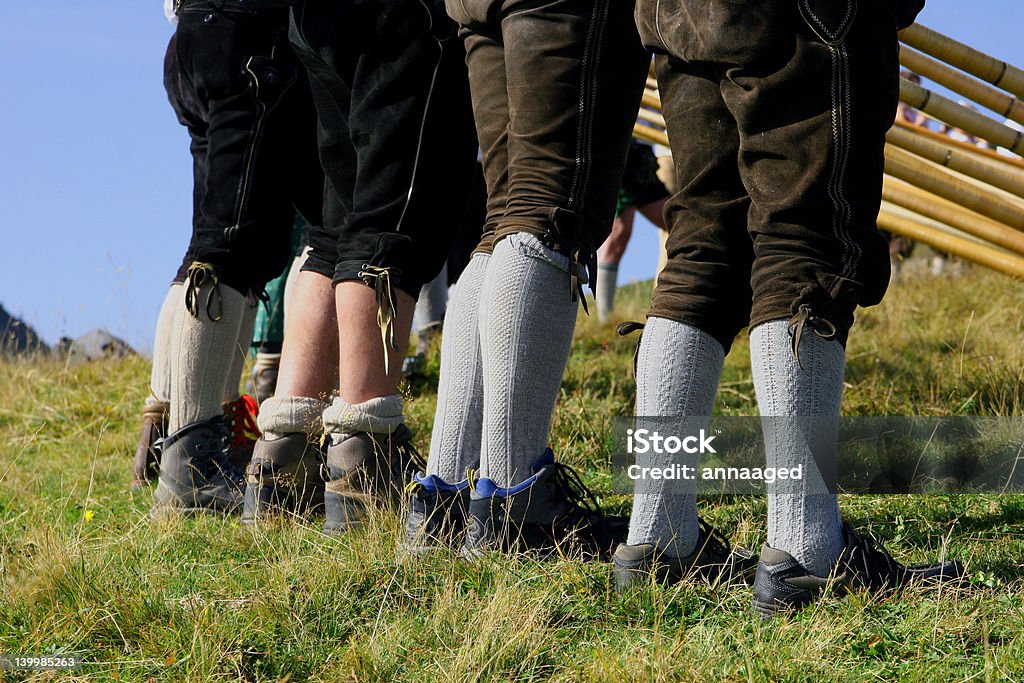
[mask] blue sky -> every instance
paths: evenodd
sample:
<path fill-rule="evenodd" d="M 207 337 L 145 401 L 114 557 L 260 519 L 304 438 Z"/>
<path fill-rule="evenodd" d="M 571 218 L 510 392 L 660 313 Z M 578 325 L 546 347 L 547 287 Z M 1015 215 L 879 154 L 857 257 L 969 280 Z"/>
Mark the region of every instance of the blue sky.
<path fill-rule="evenodd" d="M 157 311 L 187 243 L 191 222 L 191 168 L 186 131 L 176 123 L 161 83 L 163 54 L 173 27 L 163 19 L 161 0 L 34 0 L 30 2 L 5 2 L 0 29 L 0 243 L 4 251 L 0 273 L 0 303 L 32 324 L 51 343 L 62 335 L 76 336 L 96 327 L 105 327 L 144 351 L 149 351 Z M 1014 64 L 1024 65 L 1024 51 L 1019 34 L 1024 22 L 1024 4 L 1019 0 L 929 0 L 920 22 Z M 621 282 L 652 277 L 657 245 L 654 229 L 638 220 L 620 275 Z"/>

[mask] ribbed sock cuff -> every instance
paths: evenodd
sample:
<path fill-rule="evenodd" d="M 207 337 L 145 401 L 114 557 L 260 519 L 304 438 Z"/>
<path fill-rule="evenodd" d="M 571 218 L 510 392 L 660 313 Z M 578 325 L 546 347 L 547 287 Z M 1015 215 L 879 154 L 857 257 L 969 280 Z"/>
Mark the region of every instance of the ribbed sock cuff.
<path fill-rule="evenodd" d="M 257 419 L 257 423 L 262 433 L 274 436 L 291 433 L 305 433 L 311 435 L 319 433 L 323 430 L 321 416 L 327 406 L 326 402 L 316 398 L 293 396 L 288 397 L 270 397 L 263 402 Z"/>
<path fill-rule="evenodd" d="M 403 402 L 400 396 L 394 394 L 387 396 L 374 398 L 358 404 L 350 404 L 338 396 L 331 405 L 323 410 L 322 417 L 324 427 L 327 432 L 334 434 L 347 434 L 357 432 L 363 432 L 377 434 L 390 434 L 404 422 Z"/>

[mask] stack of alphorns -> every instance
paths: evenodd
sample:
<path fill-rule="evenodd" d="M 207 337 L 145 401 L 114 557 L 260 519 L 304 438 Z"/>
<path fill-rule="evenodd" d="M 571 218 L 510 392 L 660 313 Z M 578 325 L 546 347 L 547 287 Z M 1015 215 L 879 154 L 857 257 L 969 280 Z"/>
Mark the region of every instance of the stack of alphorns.
<path fill-rule="evenodd" d="M 942 86 L 992 113 L 988 116 L 905 79 L 900 81 L 900 99 L 907 105 L 1000 151 L 955 139 L 898 119 L 887 135 L 882 207 L 877 221 L 880 228 L 1011 276 L 1024 278 L 1024 135 L 1004 122 L 1024 123 L 1024 71 L 916 23 L 901 33 L 900 63 L 907 69 Z M 634 130 L 636 139 L 669 146 L 656 80 L 651 70 Z"/>

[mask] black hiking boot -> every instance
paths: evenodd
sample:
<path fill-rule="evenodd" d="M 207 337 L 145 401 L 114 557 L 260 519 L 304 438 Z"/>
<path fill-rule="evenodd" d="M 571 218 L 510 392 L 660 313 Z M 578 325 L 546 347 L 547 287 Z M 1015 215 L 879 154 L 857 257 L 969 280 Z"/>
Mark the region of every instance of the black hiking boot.
<path fill-rule="evenodd" d="M 174 510 L 187 515 L 210 513 L 229 515 L 236 514 L 242 509 L 244 476 L 229 460 L 226 453 L 228 432 L 221 415 L 209 420 L 189 424 L 164 439 L 162 445 L 160 472 L 151 513 L 155 515 L 165 510 Z"/>
<path fill-rule="evenodd" d="M 401 555 L 415 557 L 424 555 L 437 548 L 452 548 L 460 546 L 466 526 L 470 495 L 470 478 L 456 484 L 449 484 L 435 475 L 427 476 L 417 473 L 408 487 L 410 497 L 405 526 L 405 537 L 399 548 Z"/>
<path fill-rule="evenodd" d="M 676 583 L 689 576 L 696 576 L 712 584 L 740 581 L 750 582 L 757 566 L 757 556 L 746 548 L 733 548 L 725 537 L 703 520 L 699 520 L 699 533 L 696 548 L 691 554 L 683 557 L 672 556 L 653 544 L 619 545 L 615 552 L 613 560 L 613 578 L 617 592 L 624 593 L 633 586 L 647 582 L 652 574 L 658 582 L 669 584 Z"/>
<path fill-rule="evenodd" d="M 844 524 L 845 545 L 832 575 L 827 577 L 816 576 L 808 571 L 790 554 L 767 545 L 763 546 L 754 584 L 753 608 L 765 619 L 769 619 L 779 612 L 795 609 L 808 605 L 830 589 L 840 595 L 861 588 L 882 596 L 914 583 L 947 583 L 956 587 L 970 585 L 963 565 L 955 561 L 906 566 L 899 563 L 873 538 L 860 539 L 848 524 Z"/>
<path fill-rule="evenodd" d="M 532 467 L 530 479 L 512 487 L 501 488 L 488 478 L 478 479 L 469 504 L 469 517 L 462 555 L 471 559 L 491 549 L 509 552 L 534 552 L 545 555 L 574 548 L 581 549 L 585 557 L 607 559 L 618 544 L 624 541 L 628 530 L 628 518 L 604 514 L 592 493 L 585 485 L 577 472 L 567 465 L 555 461 L 553 452 L 549 448 Z"/>

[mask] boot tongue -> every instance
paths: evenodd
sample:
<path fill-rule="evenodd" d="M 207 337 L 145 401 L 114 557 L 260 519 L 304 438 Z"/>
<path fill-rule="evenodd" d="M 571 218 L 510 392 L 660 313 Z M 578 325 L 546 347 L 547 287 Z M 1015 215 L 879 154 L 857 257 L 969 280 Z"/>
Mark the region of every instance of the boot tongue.
<path fill-rule="evenodd" d="M 555 463 L 555 458 L 551 448 L 547 448 L 541 456 L 531 467 L 531 473 L 536 474 L 544 467 L 547 465 L 551 465 Z"/>

